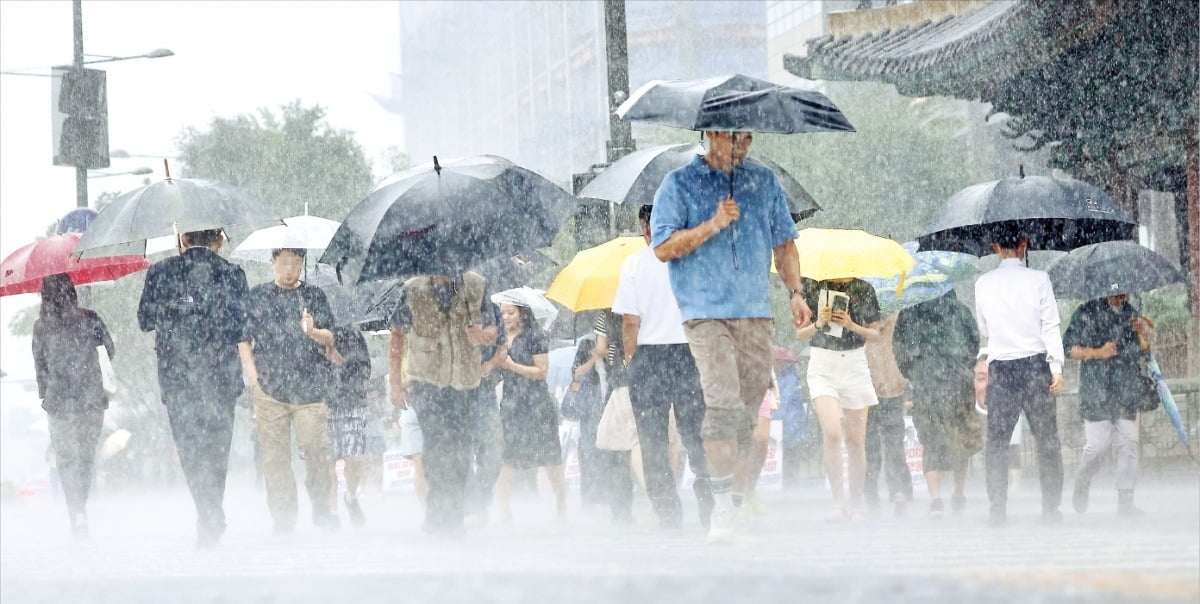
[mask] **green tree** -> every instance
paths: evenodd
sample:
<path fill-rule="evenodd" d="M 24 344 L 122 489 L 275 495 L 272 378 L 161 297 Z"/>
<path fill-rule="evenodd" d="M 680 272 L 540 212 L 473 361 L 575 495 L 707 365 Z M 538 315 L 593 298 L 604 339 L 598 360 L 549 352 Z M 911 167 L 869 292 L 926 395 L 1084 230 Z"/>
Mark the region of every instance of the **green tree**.
<path fill-rule="evenodd" d="M 212 179 L 238 186 L 283 217 L 301 214 L 307 209 L 310 214 L 339 220 L 371 189 L 373 178 L 370 164 L 350 131 L 335 129 L 325 121 L 326 111 L 318 105 L 307 107 L 296 101 L 281 107 L 278 115 L 263 107 L 255 114 L 213 118 L 206 132 L 189 126 L 176 141 L 180 151 L 181 172 L 189 177 Z"/>

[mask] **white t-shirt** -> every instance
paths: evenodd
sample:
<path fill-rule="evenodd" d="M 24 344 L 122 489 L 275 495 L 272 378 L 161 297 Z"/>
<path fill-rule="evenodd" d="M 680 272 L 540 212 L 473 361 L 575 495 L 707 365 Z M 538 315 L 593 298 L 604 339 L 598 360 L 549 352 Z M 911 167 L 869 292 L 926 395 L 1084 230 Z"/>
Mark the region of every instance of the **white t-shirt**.
<path fill-rule="evenodd" d="M 658 260 L 649 246 L 627 258 L 623 264 L 612 308 L 613 313 L 635 315 L 641 320 L 637 341 L 639 345 L 687 344 L 683 329 L 680 311 L 670 284 L 667 264 Z"/>

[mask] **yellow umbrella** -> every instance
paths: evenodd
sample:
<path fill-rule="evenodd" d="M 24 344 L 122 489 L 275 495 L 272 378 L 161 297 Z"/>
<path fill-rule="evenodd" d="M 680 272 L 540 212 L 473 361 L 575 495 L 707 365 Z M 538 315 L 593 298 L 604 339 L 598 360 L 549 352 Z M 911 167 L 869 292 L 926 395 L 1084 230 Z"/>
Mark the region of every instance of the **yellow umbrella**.
<path fill-rule="evenodd" d="M 573 312 L 610 308 L 614 298 L 622 265 L 626 258 L 648 246 L 641 236 L 620 237 L 595 247 L 579 251 L 572 261 L 560 271 L 546 292 L 547 297 L 560 303 Z"/>
<path fill-rule="evenodd" d="M 819 281 L 838 278 L 888 278 L 900 275 L 897 291 L 898 296 L 903 290 L 905 276 L 916 264 L 915 259 L 900 243 L 859 230 L 806 228 L 800 231 L 795 243 L 799 253 L 801 273 L 803 277 Z"/>

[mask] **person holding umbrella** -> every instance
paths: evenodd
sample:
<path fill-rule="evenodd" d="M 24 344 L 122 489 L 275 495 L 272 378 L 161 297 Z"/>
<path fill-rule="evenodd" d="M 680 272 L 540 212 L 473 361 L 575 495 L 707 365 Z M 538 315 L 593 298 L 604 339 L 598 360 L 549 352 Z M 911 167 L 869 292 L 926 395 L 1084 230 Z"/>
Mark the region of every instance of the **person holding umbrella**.
<path fill-rule="evenodd" d="M 1063 339 L 1069 357 L 1081 361 L 1079 411 L 1084 424 L 1086 439 L 1075 481 L 1072 502 L 1074 510 L 1081 514 L 1088 510 L 1090 482 L 1103 465 L 1114 433 L 1117 464 L 1118 514 L 1124 516 L 1141 515 L 1133 500 L 1138 462 L 1138 413 L 1144 399 L 1158 395 L 1145 386 L 1143 364 L 1148 354 L 1145 346 L 1152 330 L 1152 323 L 1128 302 L 1128 294 L 1121 293 L 1088 301 L 1074 312 Z"/>
<path fill-rule="evenodd" d="M 465 515 L 468 483 L 471 472 L 476 411 L 482 374 L 482 347 L 496 343 L 497 333 L 489 301 L 485 296 L 486 279 L 468 270 L 455 276 L 427 275 L 410 278 L 404 283 L 400 300 L 390 319 L 389 382 L 393 406 L 402 410 L 413 407 L 423 436 L 422 463 L 428 487 L 423 528 L 428 533 L 450 536 L 462 534 Z"/>
<path fill-rule="evenodd" d="M 102 385 L 99 355 L 101 345 L 110 358 L 115 354 L 114 344 L 103 320 L 92 310 L 80 308 L 75 287 L 68 275 L 61 273 L 42 277 L 39 316 L 33 327 L 33 355 L 40 399 L 47 415 L 53 455 L 66 499 L 72 534 L 79 539 L 88 535 L 86 504 L 92 480 L 95 457 L 108 397 Z"/>
<path fill-rule="evenodd" d="M 798 235 L 784 196 L 774 175 L 762 165 L 744 161 L 754 137 L 750 132 L 707 131 L 708 151 L 667 176 L 656 194 L 651 221 L 651 245 L 658 260 L 668 262 L 670 280 L 684 323 L 684 330 L 700 376 L 706 410 L 701 429 L 715 503 L 706 540 L 712 544 L 732 541 L 734 507 L 732 497 L 733 475 L 739 459 L 753 456 L 752 432 L 760 405 L 771 381 L 772 347 L 772 318 L 768 282 L 772 256 L 790 296 L 791 309 L 796 329 L 808 324 L 812 315 L 803 297 L 798 251 L 792 240 Z"/>
<path fill-rule="evenodd" d="M 986 338 L 990 356 L 988 385 L 985 404 L 988 415 L 985 454 L 987 487 L 990 504 L 989 523 L 996 527 L 1005 524 L 1008 485 L 1009 443 L 1019 417 L 1023 411 L 1036 440 L 1042 497 L 1042 520 L 1050 525 L 1061 522 L 1060 506 L 1063 481 L 1063 462 L 1057 424 L 1055 396 L 1063 389 L 1062 365 L 1064 360 L 1063 343 L 1059 330 L 1060 318 L 1052 285 L 1047 273 L 1028 268 L 1024 263 L 1029 240 L 1021 231 L 1020 223 L 1008 223 L 991 228 L 992 249 L 1001 259 L 999 267 L 979 277 L 975 285 L 976 318 L 981 338 Z"/>
<path fill-rule="evenodd" d="M 154 331 L 159 383 L 181 465 L 198 514 L 198 544 L 202 547 L 215 546 L 226 529 L 223 502 L 235 413 L 235 402 L 244 387 L 237 346 L 242 338 L 246 317 L 247 280 L 243 270 L 218 256 L 225 234 L 219 229 L 185 232 L 179 237 L 182 253 L 154 264 L 149 270 L 136 314 L 142 331 Z"/>

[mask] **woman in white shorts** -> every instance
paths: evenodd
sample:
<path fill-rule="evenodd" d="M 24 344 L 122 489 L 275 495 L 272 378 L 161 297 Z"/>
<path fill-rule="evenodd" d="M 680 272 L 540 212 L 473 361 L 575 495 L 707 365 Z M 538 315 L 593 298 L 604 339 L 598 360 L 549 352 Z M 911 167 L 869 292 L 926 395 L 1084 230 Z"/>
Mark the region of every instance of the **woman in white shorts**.
<path fill-rule="evenodd" d="M 823 464 L 834 501 L 826 520 L 862 519 L 862 497 L 865 474 L 865 439 L 869 408 L 878 403 L 867 363 L 864 344 L 882 337 L 877 325 L 882 320 L 874 290 L 865 280 L 847 278 L 826 280 L 818 283 L 806 280 L 806 298 L 816 320 L 798 331 L 799 339 L 810 340 L 811 352 L 807 375 L 810 396 L 817 414 L 823 438 Z M 844 293 L 849 297 L 848 308 L 817 307 L 821 290 Z M 849 489 L 844 488 L 841 453 L 843 442 L 848 454 Z M 841 335 L 836 337 L 837 327 L 841 328 Z"/>

